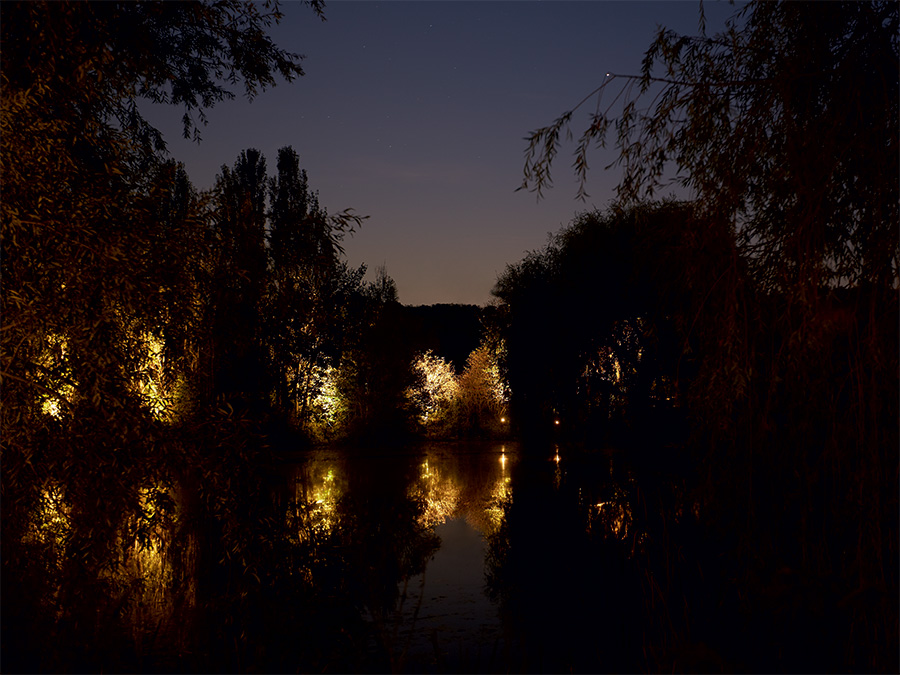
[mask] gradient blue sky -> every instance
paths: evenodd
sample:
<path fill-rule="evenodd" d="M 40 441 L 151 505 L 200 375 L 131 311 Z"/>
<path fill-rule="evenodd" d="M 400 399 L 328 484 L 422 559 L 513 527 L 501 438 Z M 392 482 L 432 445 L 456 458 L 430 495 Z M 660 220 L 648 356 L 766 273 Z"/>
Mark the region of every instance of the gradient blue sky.
<path fill-rule="evenodd" d="M 281 83 L 250 102 L 240 98 L 212 108 L 200 145 L 180 138 L 181 110 L 152 106 L 147 117 L 164 132 L 172 156 L 184 162 L 196 187 L 210 188 L 223 164 L 232 165 L 240 151 L 253 146 L 264 152 L 272 175 L 278 147 L 293 145 L 323 205 L 333 213 L 348 207 L 371 217 L 345 247 L 350 264 L 367 263 L 371 274 L 382 263 L 396 282 L 403 304 L 462 303 L 485 304 L 498 275 L 527 252 L 544 246 L 548 237 L 584 209 L 606 206 L 613 196 L 619 172 L 602 170 L 615 157 L 607 151 L 592 154 L 587 203 L 574 200 L 577 187 L 570 168 L 572 147 L 563 146 L 554 169 L 555 186 L 539 203 L 532 193 L 514 190 L 521 183 L 526 133 L 551 122 L 601 83 L 607 72 L 636 73 L 659 25 L 684 33 L 697 34 L 699 2 L 673 0 L 661 2 L 590 1 L 574 2 L 328 2 L 323 23 L 301 2 L 284 3 L 285 20 L 271 32 L 281 47 L 304 55 L 305 76 L 291 84 Z M 708 33 L 716 32 L 737 9 L 723 2 L 705 2 Z"/>

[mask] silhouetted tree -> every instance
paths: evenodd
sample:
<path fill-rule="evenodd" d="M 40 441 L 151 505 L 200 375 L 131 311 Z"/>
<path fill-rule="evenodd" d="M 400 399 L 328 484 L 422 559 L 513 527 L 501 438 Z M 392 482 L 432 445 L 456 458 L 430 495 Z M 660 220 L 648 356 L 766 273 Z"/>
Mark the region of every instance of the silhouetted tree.
<path fill-rule="evenodd" d="M 215 274 L 212 329 L 214 364 L 214 392 L 227 397 L 242 396 L 249 399 L 259 399 L 265 390 L 261 316 L 268 275 L 268 258 L 265 244 L 267 179 L 265 159 L 257 149 L 243 150 L 232 170 L 223 166 L 216 183 L 213 213 L 214 229 L 218 248 Z"/>
<path fill-rule="evenodd" d="M 674 307 L 661 307 L 654 263 L 641 239 L 652 223 L 667 223 L 675 230 L 689 216 L 690 210 L 675 203 L 581 215 L 557 234 L 543 250 L 530 253 L 522 262 L 508 266 L 492 293 L 500 299 L 500 332 L 505 340 L 504 365 L 511 388 L 514 417 L 528 434 L 547 434 L 557 420 L 574 433 L 589 431 L 597 443 L 607 434 L 612 416 L 643 427 L 650 407 L 670 407 L 676 403 L 673 360 L 660 361 L 658 353 L 673 341 L 669 334 Z M 656 393 L 667 387 L 673 389 L 667 396 Z"/>
<path fill-rule="evenodd" d="M 623 176 L 618 197 L 627 203 L 656 192 L 670 173 L 694 198 L 695 217 L 656 233 L 670 248 L 657 245 L 659 269 L 674 281 L 669 290 L 681 300 L 680 330 L 686 353 L 694 354 L 699 367 L 687 394 L 697 427 L 707 525 L 728 552 L 733 568 L 727 572 L 781 609 L 792 606 L 792 624 L 824 615 L 841 629 L 844 668 L 894 670 L 897 666 L 898 611 L 889 599 L 897 596 L 898 470 L 898 295 L 900 264 L 898 233 L 900 130 L 898 4 L 751 2 L 716 36 L 685 37 L 662 29 L 646 55 L 641 75 L 609 74 L 597 90 L 598 110 L 579 139 L 574 164 L 584 186 L 589 148 L 615 127 Z M 560 135 L 572 121 L 572 110 L 530 136 L 524 186 L 539 190 L 547 186 Z M 781 667 L 795 668 L 812 646 L 797 637 L 788 652 L 756 656 L 781 660 Z M 601 95 L 621 83 L 625 104 L 618 116 L 599 106 Z M 806 588 L 816 588 L 825 610 L 794 604 Z M 762 612 L 764 603 L 745 602 L 747 613 Z"/>

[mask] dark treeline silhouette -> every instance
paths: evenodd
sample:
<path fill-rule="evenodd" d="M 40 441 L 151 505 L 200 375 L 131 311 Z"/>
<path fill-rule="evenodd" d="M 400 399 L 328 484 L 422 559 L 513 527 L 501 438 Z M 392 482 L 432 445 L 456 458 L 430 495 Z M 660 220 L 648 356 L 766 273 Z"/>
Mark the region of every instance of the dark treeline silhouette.
<path fill-rule="evenodd" d="M 739 254 L 732 230 L 697 216 L 693 206 L 674 202 L 582 215 L 541 250 L 508 267 L 496 286 L 514 420 L 520 420 L 524 439 L 565 438 L 596 447 L 629 448 L 628 462 L 646 472 L 625 502 L 642 505 L 633 525 L 655 534 L 624 575 L 642 574 L 648 614 L 640 620 L 653 646 L 650 667 L 801 670 L 864 669 L 890 663 L 891 652 L 870 653 L 891 643 L 897 608 L 891 599 L 896 582 L 896 431 L 891 424 L 897 410 L 896 376 L 897 310 L 888 287 L 876 301 L 872 286 L 822 288 L 809 343 L 798 344 L 784 315 L 790 300 L 755 284 L 750 263 Z M 526 504 L 512 504 L 506 536 L 516 538 L 516 520 L 532 523 Z M 601 569 L 610 566 L 608 545 L 587 539 Z M 884 412 L 867 421 L 852 397 L 863 397 Z M 514 562 L 507 551 L 496 574 L 498 587 Z M 894 359 L 884 371 L 869 360 Z M 568 505 L 577 519 L 579 498 Z M 799 352 L 784 364 L 785 350 Z M 864 371 L 876 379 L 858 382 Z"/>
<path fill-rule="evenodd" d="M 458 374 L 463 372 L 470 353 L 478 347 L 482 339 L 484 328 L 484 309 L 474 305 L 450 304 L 436 304 L 434 305 L 411 306 L 406 309 L 409 320 L 414 343 L 419 351 L 432 351 L 452 364 Z"/>
<path fill-rule="evenodd" d="M 645 442 L 644 432 L 662 428 L 672 442 L 679 436 L 674 426 L 684 411 L 678 382 L 690 379 L 690 363 L 679 363 L 679 343 L 672 309 L 659 290 L 672 282 L 660 276 L 659 260 L 652 260 L 652 249 L 660 244 L 661 223 L 682 223 L 689 215 L 689 208 L 673 203 L 656 208 L 648 207 L 609 213 L 587 212 L 555 236 L 543 250 L 531 253 L 519 263 L 506 267 L 493 292 L 500 301 L 497 320 L 506 345 L 504 365 L 510 383 L 514 416 L 524 435 L 530 438 L 554 435 L 600 443 Z M 667 247 L 666 256 L 675 253 Z"/>
<path fill-rule="evenodd" d="M 589 148 L 615 128 L 623 175 L 617 205 L 606 213 L 583 215 L 542 250 L 509 267 L 494 290 L 502 302 L 514 416 L 547 423 L 557 415 L 595 441 L 624 424 L 631 442 L 651 428 L 653 464 L 671 467 L 682 494 L 643 490 L 644 514 L 660 514 L 643 564 L 647 596 L 648 665 L 652 670 L 699 669 L 890 671 L 897 669 L 898 604 L 898 229 L 898 9 L 895 3 L 750 3 L 738 12 L 721 35 L 685 37 L 661 29 L 638 76 L 609 74 L 595 93 L 598 107 L 575 150 L 575 170 L 585 186 Z M 540 191 L 549 185 L 549 169 L 573 112 L 530 135 L 524 186 Z M 690 204 L 647 203 L 670 175 L 693 196 Z M 689 421 L 689 436 L 657 421 L 668 409 Z M 621 85 L 621 114 L 599 105 L 602 94 Z M 708 613 L 720 613 L 719 627 Z"/>

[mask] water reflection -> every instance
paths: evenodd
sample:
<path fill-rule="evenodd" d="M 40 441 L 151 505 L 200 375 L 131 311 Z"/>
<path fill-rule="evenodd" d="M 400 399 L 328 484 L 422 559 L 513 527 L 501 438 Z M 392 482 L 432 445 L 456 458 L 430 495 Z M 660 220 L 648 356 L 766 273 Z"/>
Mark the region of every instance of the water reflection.
<path fill-rule="evenodd" d="M 485 538 L 500 529 L 512 493 L 511 472 L 519 457 L 515 444 L 453 444 L 431 443 L 408 449 L 317 450 L 293 470 L 300 538 L 313 546 L 310 555 L 323 563 L 307 577 L 312 585 L 328 584 L 328 570 L 343 569 L 343 588 L 351 594 L 370 630 L 364 660 L 372 667 L 396 671 L 429 669 L 439 660 L 446 665 L 459 656 L 450 643 L 486 644 L 497 639 L 501 631 L 496 609 L 484 593 Z"/>
<path fill-rule="evenodd" d="M 424 499 L 426 506 L 421 522 L 425 526 L 433 528 L 455 518 L 462 518 L 482 535 L 487 535 L 496 530 L 502 515 L 502 504 L 511 496 L 510 471 L 518 456 L 513 445 L 509 454 L 505 444 L 500 446 L 470 446 L 467 452 L 460 453 L 457 446 L 430 445 L 424 448 L 418 479 L 408 488 L 411 497 Z"/>
<path fill-rule="evenodd" d="M 152 483 L 137 488 L 135 514 L 119 526 L 115 572 L 104 579 L 115 592 L 109 602 L 130 626 L 133 650 L 159 668 L 173 670 L 216 669 L 378 671 L 610 670 L 639 668 L 640 581 L 631 563 L 647 539 L 645 516 L 637 504 L 635 478 L 615 454 L 577 452 L 560 444 L 527 454 L 516 444 L 429 444 L 403 449 L 314 449 L 299 462 L 281 467 L 260 500 L 268 505 L 234 503 L 242 510 L 240 522 L 198 520 L 198 507 L 176 487 Z M 27 540 L 64 558 L 72 538 L 72 509 L 61 486 L 47 485 L 41 492 Z M 238 538 L 223 523 L 253 541 L 232 558 L 224 543 Z M 228 657 L 216 655 L 220 647 L 231 650 Z"/>
<path fill-rule="evenodd" d="M 420 524 L 425 527 L 432 528 L 441 524 L 453 516 L 457 509 L 460 493 L 458 482 L 453 475 L 448 473 L 438 460 L 432 458 L 430 462 L 427 456 L 421 465 L 421 472 L 419 478 L 410 488 L 410 495 L 414 498 L 420 498 L 424 501 L 425 509 L 419 520 Z"/>
<path fill-rule="evenodd" d="M 331 453 L 318 452 L 313 458 L 301 471 L 296 482 L 295 500 L 303 515 L 301 524 L 305 532 L 301 532 L 301 538 L 312 535 L 327 535 L 331 533 L 338 521 L 337 507 L 346 490 L 346 476 L 336 457 Z"/>

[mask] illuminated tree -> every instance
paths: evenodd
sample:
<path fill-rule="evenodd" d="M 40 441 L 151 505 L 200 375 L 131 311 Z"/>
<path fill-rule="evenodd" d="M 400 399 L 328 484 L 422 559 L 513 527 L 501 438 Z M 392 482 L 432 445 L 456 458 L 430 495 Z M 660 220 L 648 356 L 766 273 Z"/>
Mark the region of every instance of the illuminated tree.
<path fill-rule="evenodd" d="M 276 175 L 269 183 L 269 228 L 270 278 L 266 294 L 264 314 L 268 369 L 271 374 L 275 405 L 286 410 L 292 401 L 303 401 L 316 394 L 315 389 L 303 389 L 310 380 L 306 371 L 297 378 L 292 373 L 296 365 L 302 362 L 314 370 L 322 370 L 338 360 L 351 295 L 360 291 L 364 268 L 350 270 L 341 260 L 341 242 L 347 230 L 345 221 L 331 218 L 319 204 L 317 194 L 310 189 L 306 171 L 300 169 L 299 155 L 289 146 L 279 149 Z"/>
<path fill-rule="evenodd" d="M 458 382 L 458 425 L 463 432 L 499 432 L 505 428 L 504 420 L 508 413 L 509 389 L 500 372 L 497 351 L 488 344 L 484 343 L 469 355 L 465 371 L 460 376 Z"/>
<path fill-rule="evenodd" d="M 446 431 L 448 423 L 452 423 L 453 407 L 456 401 L 459 389 L 456 374 L 452 365 L 429 350 L 417 357 L 413 365 L 413 369 L 417 379 L 416 383 L 406 390 L 406 395 L 411 402 L 418 417 L 418 422 L 428 431 L 439 434 Z"/>

